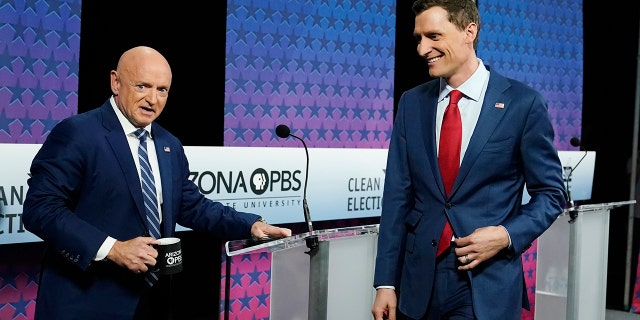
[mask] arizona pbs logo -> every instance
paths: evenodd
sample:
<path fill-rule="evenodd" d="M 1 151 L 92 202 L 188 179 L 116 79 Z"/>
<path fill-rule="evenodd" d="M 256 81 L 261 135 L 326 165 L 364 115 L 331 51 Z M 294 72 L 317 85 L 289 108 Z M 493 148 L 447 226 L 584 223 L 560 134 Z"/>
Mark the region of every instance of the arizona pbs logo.
<path fill-rule="evenodd" d="M 241 196 L 252 195 L 260 196 L 266 193 L 275 193 L 298 192 L 302 187 L 302 170 L 272 170 L 268 171 L 263 168 L 258 168 L 248 174 L 244 171 L 215 171 L 190 172 L 190 178 L 198 187 L 201 193 L 206 195 L 215 194 L 225 194 Z"/>

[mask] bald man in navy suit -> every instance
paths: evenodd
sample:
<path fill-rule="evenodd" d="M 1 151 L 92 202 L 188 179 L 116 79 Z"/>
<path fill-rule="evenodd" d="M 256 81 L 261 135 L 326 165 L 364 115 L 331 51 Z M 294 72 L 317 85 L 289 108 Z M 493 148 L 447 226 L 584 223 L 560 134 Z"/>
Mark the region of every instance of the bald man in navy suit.
<path fill-rule="evenodd" d="M 110 75 L 112 95 L 101 107 L 63 120 L 51 132 L 35 157 L 30 169 L 29 189 L 24 204 L 23 221 L 27 229 L 45 241 L 46 249 L 36 303 L 35 319 L 89 319 L 98 320 L 163 319 L 167 317 L 162 278 L 150 288 L 146 281 L 146 273 L 156 264 L 157 252 L 152 245 L 160 243 L 149 234 L 144 205 L 137 152 L 139 140 L 133 133 L 140 128 L 148 131 L 147 145 L 150 165 L 154 176 L 161 223 L 161 237 L 175 236 L 176 223 L 194 230 L 210 232 L 223 239 L 265 238 L 290 237 L 291 230 L 269 225 L 256 214 L 240 212 L 204 197 L 189 177 L 189 166 L 182 144 L 178 139 L 154 121 L 164 109 L 172 81 L 171 69 L 166 59 L 157 51 L 149 47 L 139 46 L 126 51 Z M 195 117 L 198 110 L 190 109 Z"/>

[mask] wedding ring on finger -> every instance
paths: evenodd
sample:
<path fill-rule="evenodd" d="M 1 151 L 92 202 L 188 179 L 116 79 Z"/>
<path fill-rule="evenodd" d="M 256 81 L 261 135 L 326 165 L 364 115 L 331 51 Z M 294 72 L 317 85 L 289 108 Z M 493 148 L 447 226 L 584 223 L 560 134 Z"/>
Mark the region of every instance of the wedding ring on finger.
<path fill-rule="evenodd" d="M 469 264 L 471 261 L 468 256 L 468 254 L 467 254 L 463 257 L 465 257 L 466 264 Z"/>

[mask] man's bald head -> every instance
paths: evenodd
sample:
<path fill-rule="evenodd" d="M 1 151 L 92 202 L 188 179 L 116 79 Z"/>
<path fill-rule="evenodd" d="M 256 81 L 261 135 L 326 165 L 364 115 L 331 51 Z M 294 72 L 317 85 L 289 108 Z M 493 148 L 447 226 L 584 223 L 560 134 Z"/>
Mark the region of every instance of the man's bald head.
<path fill-rule="evenodd" d="M 140 128 L 147 126 L 157 118 L 163 110 L 166 103 L 172 79 L 172 73 L 168 62 L 163 55 L 153 48 L 142 46 L 138 46 L 128 50 L 121 55 L 116 70 L 111 70 L 111 86 L 117 106 L 124 115 L 135 127 Z"/>

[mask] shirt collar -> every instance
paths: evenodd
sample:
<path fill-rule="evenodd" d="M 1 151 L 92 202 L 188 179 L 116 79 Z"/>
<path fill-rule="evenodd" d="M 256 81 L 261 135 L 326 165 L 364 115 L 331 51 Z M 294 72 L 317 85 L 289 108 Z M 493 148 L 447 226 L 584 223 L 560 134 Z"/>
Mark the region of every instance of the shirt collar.
<path fill-rule="evenodd" d="M 461 85 L 457 88 L 454 88 L 447 84 L 443 78 L 440 78 L 440 92 L 438 102 L 446 98 L 452 90 L 456 89 L 462 92 L 464 96 L 477 102 L 479 101 L 482 94 L 482 89 L 484 88 L 484 84 L 488 81 L 489 73 L 482 60 L 478 58 L 479 65 L 475 72 Z"/>
<path fill-rule="evenodd" d="M 110 103 L 124 131 L 127 135 L 132 134 L 138 129 L 130 123 L 117 106 L 114 99 L 113 95 L 110 99 Z M 152 138 L 151 129 L 151 124 L 150 124 L 143 129 L 146 129 L 148 133 L 149 131 L 149 138 Z"/>

